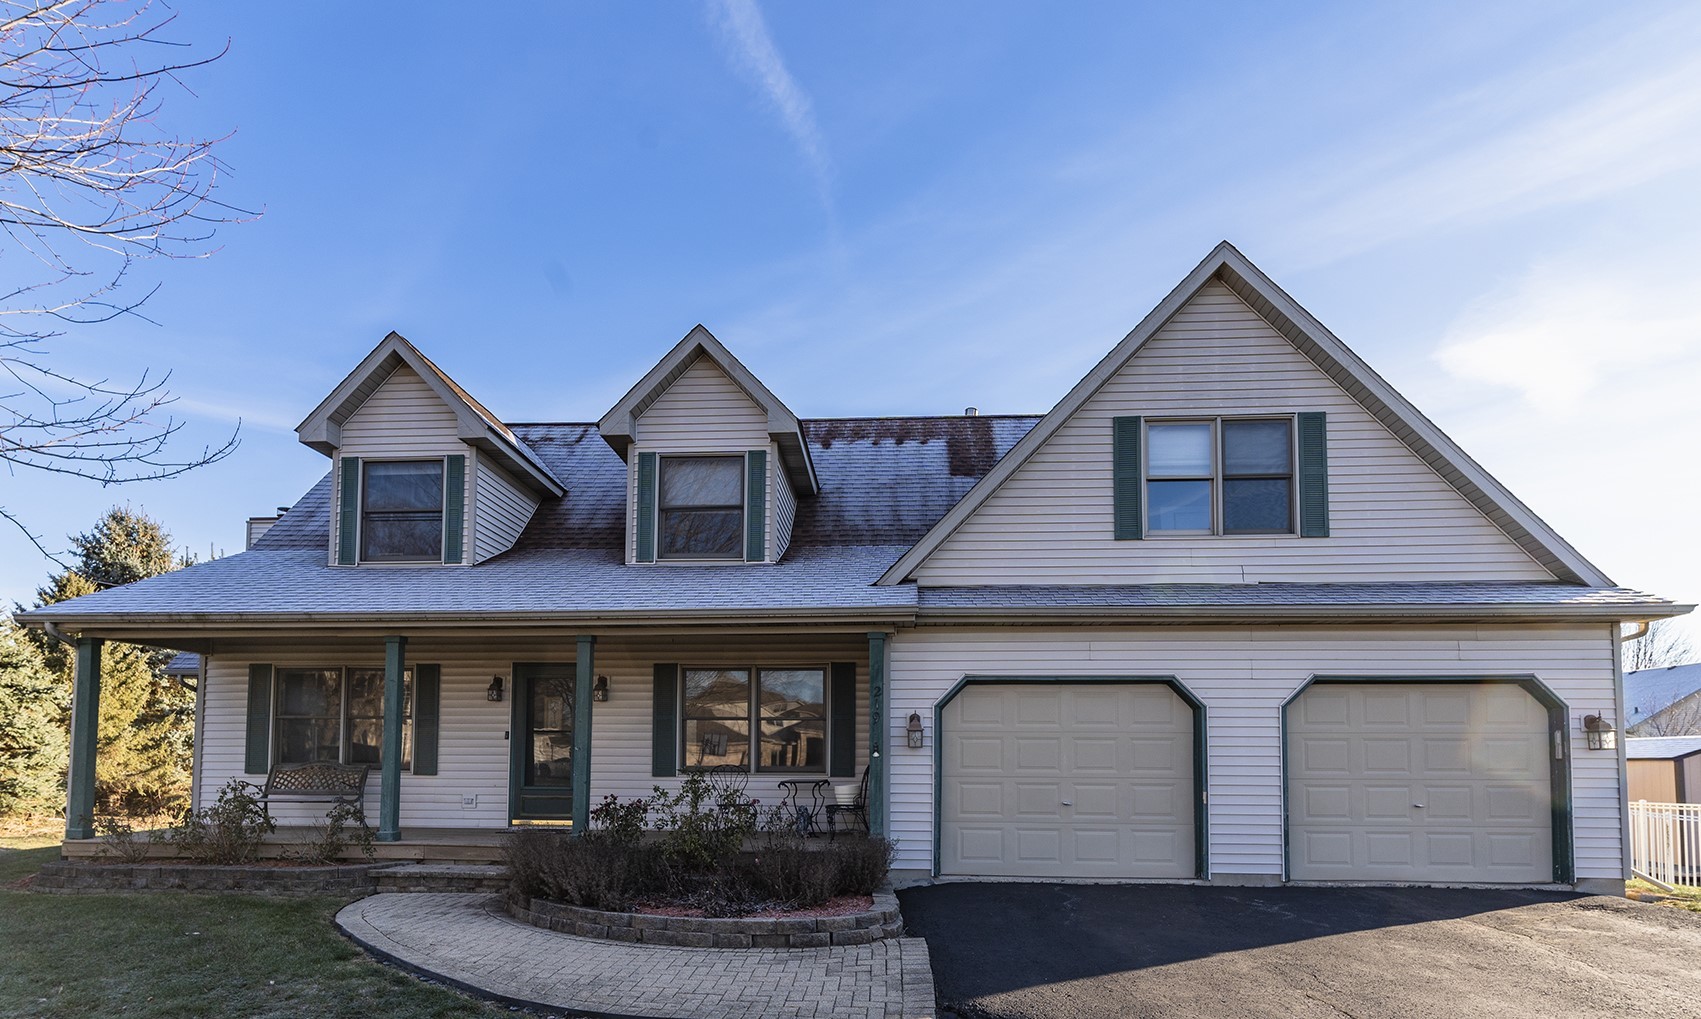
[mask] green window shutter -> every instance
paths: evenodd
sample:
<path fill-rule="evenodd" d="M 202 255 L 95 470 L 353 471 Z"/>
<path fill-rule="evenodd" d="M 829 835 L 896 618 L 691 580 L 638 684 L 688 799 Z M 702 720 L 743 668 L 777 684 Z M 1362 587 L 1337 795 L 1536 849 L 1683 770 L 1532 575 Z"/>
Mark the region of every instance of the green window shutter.
<path fill-rule="evenodd" d="M 652 451 L 638 454 L 636 489 L 637 500 L 635 526 L 636 562 L 651 563 L 655 561 L 655 535 L 658 455 Z"/>
<path fill-rule="evenodd" d="M 746 527 L 745 562 L 762 562 L 766 559 L 765 537 L 766 528 L 767 450 L 751 450 L 746 452 L 746 492 L 745 521 Z"/>
<path fill-rule="evenodd" d="M 1326 415 L 1321 412 L 1298 413 L 1298 482 L 1300 533 L 1303 537 L 1329 537 L 1328 468 L 1326 433 Z"/>
<path fill-rule="evenodd" d="M 1118 540 L 1134 540 L 1143 538 L 1143 530 L 1141 444 L 1142 418 L 1138 416 L 1113 417 L 1113 522 L 1114 538 Z"/>
<path fill-rule="evenodd" d="M 416 775 L 436 775 L 438 771 L 438 747 L 439 743 L 441 666 L 436 664 L 419 664 L 414 666 L 413 749 L 411 774 Z"/>
<path fill-rule="evenodd" d="M 679 666 L 675 664 L 656 664 L 653 669 L 652 748 L 652 777 L 673 777 L 677 772 L 677 763 L 679 739 L 678 723 L 679 703 Z"/>
<path fill-rule="evenodd" d="M 831 664 L 828 715 L 830 757 L 829 777 L 855 777 L 856 741 L 856 697 L 855 693 L 856 667 L 854 663 L 836 662 Z"/>
<path fill-rule="evenodd" d="M 465 510 L 466 457 L 462 455 L 451 455 L 446 458 L 445 472 L 443 562 L 447 564 L 459 564 L 463 561 Z"/>
<path fill-rule="evenodd" d="M 248 774 L 264 774 L 269 771 L 270 763 L 269 739 L 271 727 L 271 713 L 273 697 L 273 667 L 269 664 L 250 664 L 248 677 L 246 743 L 244 772 Z"/>
<path fill-rule="evenodd" d="M 337 560 L 338 565 L 356 565 L 358 557 L 358 547 L 357 543 L 360 503 L 360 460 L 356 457 L 344 456 L 341 460 L 341 471 L 339 525 Z"/>

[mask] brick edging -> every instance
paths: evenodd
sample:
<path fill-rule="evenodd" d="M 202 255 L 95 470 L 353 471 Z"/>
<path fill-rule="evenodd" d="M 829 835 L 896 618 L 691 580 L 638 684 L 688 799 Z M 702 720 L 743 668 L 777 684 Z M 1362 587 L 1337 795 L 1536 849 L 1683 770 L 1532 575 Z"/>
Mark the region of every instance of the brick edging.
<path fill-rule="evenodd" d="M 374 874 L 384 863 L 288 867 L 266 867 L 171 863 L 115 864 L 60 860 L 43 863 L 30 886 L 32 891 L 73 894 L 118 891 L 224 891 L 284 895 L 310 895 L 329 894 L 356 897 L 372 894 L 378 881 Z"/>
<path fill-rule="evenodd" d="M 843 916 L 780 918 L 722 918 L 678 917 L 603 911 L 533 898 L 503 897 L 503 907 L 513 918 L 540 928 L 582 937 L 623 942 L 699 948 L 817 948 L 835 945 L 860 945 L 903 936 L 904 927 L 896 896 L 889 887 L 874 892 L 870 911 Z"/>

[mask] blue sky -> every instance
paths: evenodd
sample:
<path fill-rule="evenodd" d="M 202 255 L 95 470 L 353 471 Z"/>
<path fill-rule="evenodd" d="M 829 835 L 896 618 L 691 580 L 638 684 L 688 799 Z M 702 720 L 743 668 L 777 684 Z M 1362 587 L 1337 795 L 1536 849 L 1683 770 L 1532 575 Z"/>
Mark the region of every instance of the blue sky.
<path fill-rule="evenodd" d="M 1205 17 L 1178 4 L 518 4 L 487 16 L 464 4 L 227 4 L 181 0 L 174 38 L 232 51 L 168 98 L 165 125 L 184 133 L 235 134 L 224 147 L 226 200 L 265 210 L 259 221 L 225 229 L 214 258 L 147 267 L 163 287 L 144 321 L 88 327 L 53 344 L 63 367 L 118 377 L 171 368 L 186 444 L 218 440 L 241 418 L 241 448 L 224 462 L 174 481 L 115 489 L 21 474 L 0 480 L 0 500 L 55 540 L 121 501 L 145 508 L 196 553 L 240 550 L 243 519 L 291 502 L 327 469 L 324 457 L 296 444 L 292 427 L 390 329 L 400 330 L 506 420 L 593 420 L 693 324 L 702 321 L 801 415 L 1045 411 L 1221 238 L 1237 245 L 1616 580 L 1674 597 L 1701 599 L 1701 545 L 1691 536 L 1701 438 L 1701 305 L 1694 300 L 1701 245 L 1701 7 L 1691 3 L 1216 4 Z M 19 536 L 0 531 L 0 598 L 27 599 L 48 568 Z"/>

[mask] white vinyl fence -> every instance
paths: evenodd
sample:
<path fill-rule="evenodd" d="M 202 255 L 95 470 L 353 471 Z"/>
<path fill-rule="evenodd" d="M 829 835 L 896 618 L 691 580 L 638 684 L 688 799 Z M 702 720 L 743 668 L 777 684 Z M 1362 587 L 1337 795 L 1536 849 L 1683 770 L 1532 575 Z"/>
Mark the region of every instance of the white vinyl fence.
<path fill-rule="evenodd" d="M 1701 885 L 1701 804 L 1683 804 L 1636 801 L 1629 804 L 1632 869 L 1636 874 L 1664 884 Z"/>

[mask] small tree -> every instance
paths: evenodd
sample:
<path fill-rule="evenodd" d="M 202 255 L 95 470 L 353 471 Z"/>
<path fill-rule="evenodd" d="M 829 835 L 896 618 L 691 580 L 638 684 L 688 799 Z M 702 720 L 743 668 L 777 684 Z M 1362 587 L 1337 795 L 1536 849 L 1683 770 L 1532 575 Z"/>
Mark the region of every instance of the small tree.
<path fill-rule="evenodd" d="M 1685 664 L 1696 660 L 1693 643 L 1674 621 L 1667 619 L 1653 622 L 1645 635 L 1625 644 L 1623 651 L 1623 669 L 1627 672 Z"/>
<path fill-rule="evenodd" d="M 0 616 L 0 816 L 49 814 L 61 807 L 68 751 L 66 734 L 60 720 L 67 707 L 65 690 L 44 661 L 37 647 L 7 618 Z"/>

